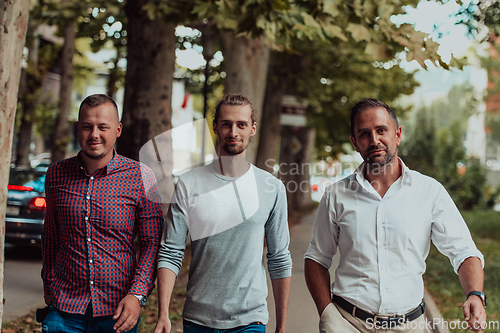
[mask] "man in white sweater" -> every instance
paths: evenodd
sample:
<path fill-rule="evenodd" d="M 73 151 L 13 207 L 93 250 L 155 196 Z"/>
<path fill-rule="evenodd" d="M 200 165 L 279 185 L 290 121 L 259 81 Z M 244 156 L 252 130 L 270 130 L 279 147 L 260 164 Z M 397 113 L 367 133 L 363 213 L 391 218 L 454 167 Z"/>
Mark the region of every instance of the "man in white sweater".
<path fill-rule="evenodd" d="M 263 256 L 264 240 L 266 240 L 268 269 L 271 278 L 276 307 L 276 332 L 285 332 L 285 325 L 292 263 L 288 248 L 289 240 L 285 187 L 283 183 L 270 174 L 248 163 L 245 158 L 247 146 L 256 132 L 256 123 L 252 104 L 246 97 L 239 95 L 227 95 L 217 104 L 213 127 L 220 147 L 219 158 L 209 165 L 191 170 L 179 178 L 167 218 L 158 257 L 159 318 L 154 333 L 169 333 L 171 329 L 168 308 L 176 276 L 182 264 L 186 238 L 190 233 L 192 258 L 189 273 L 186 300 L 183 312 L 184 333 L 225 332 L 265 332 L 268 319 L 266 299 L 268 294 Z"/>

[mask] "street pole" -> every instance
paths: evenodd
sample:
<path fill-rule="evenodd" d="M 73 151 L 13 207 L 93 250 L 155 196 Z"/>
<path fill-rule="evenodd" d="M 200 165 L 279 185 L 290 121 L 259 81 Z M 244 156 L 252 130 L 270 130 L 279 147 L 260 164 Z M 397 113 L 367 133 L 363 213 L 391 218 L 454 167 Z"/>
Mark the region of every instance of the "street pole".
<path fill-rule="evenodd" d="M 208 81 L 209 77 L 210 62 L 213 57 L 214 53 L 214 39 L 213 32 L 208 24 L 201 29 L 202 33 L 202 42 L 203 50 L 202 54 L 206 62 L 205 70 L 204 71 L 205 79 L 203 88 L 204 106 L 203 114 L 203 118 L 206 122 L 207 113 L 208 109 L 208 91 L 209 85 Z M 202 136 L 201 159 L 201 164 L 205 164 L 205 151 L 206 129 L 206 124 L 202 130 Z"/>

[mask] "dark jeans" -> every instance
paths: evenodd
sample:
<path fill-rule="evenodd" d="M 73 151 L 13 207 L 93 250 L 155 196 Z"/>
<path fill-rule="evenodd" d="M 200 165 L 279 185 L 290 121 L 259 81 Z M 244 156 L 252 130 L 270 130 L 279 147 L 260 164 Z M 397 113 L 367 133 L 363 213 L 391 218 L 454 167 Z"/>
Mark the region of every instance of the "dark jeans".
<path fill-rule="evenodd" d="M 116 321 L 112 319 L 112 316 L 92 317 L 92 310 L 90 304 L 89 306 L 84 314 L 72 314 L 60 311 L 51 305 L 49 308 L 49 313 L 42 323 L 42 333 L 111 333 L 115 333 L 113 327 Z M 125 332 L 126 333 L 137 333 L 137 329 L 140 318 L 139 319 L 135 326 L 132 330 Z"/>
<path fill-rule="evenodd" d="M 239 326 L 234 328 L 226 329 L 215 329 L 199 325 L 183 319 L 183 332 L 186 333 L 266 333 L 266 325 L 259 323 L 254 323 L 244 326 Z"/>

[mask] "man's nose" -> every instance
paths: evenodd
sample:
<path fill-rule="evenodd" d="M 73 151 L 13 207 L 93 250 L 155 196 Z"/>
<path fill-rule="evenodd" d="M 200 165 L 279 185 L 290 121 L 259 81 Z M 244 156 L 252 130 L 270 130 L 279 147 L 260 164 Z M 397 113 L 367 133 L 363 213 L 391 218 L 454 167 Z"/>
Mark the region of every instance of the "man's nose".
<path fill-rule="evenodd" d="M 94 127 L 93 128 L 91 133 L 91 137 L 93 138 L 95 138 L 99 137 L 99 130 L 97 126 L 96 126 Z"/>
<path fill-rule="evenodd" d="M 376 132 L 372 132 L 371 136 L 370 137 L 370 144 L 377 146 L 380 141 L 379 142 L 379 137 Z"/>
<path fill-rule="evenodd" d="M 236 135 L 237 125 L 235 124 L 231 126 L 229 134 L 232 136 Z"/>

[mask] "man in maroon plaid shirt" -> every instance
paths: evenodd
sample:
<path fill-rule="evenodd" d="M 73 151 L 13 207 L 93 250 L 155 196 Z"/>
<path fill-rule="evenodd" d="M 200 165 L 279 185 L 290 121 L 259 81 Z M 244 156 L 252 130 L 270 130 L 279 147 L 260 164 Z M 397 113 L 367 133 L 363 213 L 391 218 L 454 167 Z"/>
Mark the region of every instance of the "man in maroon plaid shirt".
<path fill-rule="evenodd" d="M 137 332 L 138 320 L 141 308 L 154 287 L 156 260 L 163 220 L 160 197 L 153 172 L 145 165 L 117 154 L 113 147 L 122 130 L 115 101 L 106 95 L 91 95 L 84 100 L 80 107 L 77 129 L 81 150 L 77 156 L 50 165 L 46 178 L 46 196 L 47 204 L 45 222 L 42 238 L 43 267 L 42 274 L 45 301 L 49 306 L 49 312 L 42 324 L 42 332 Z M 134 240 L 137 234 L 139 241 L 139 256 L 136 255 Z"/>

